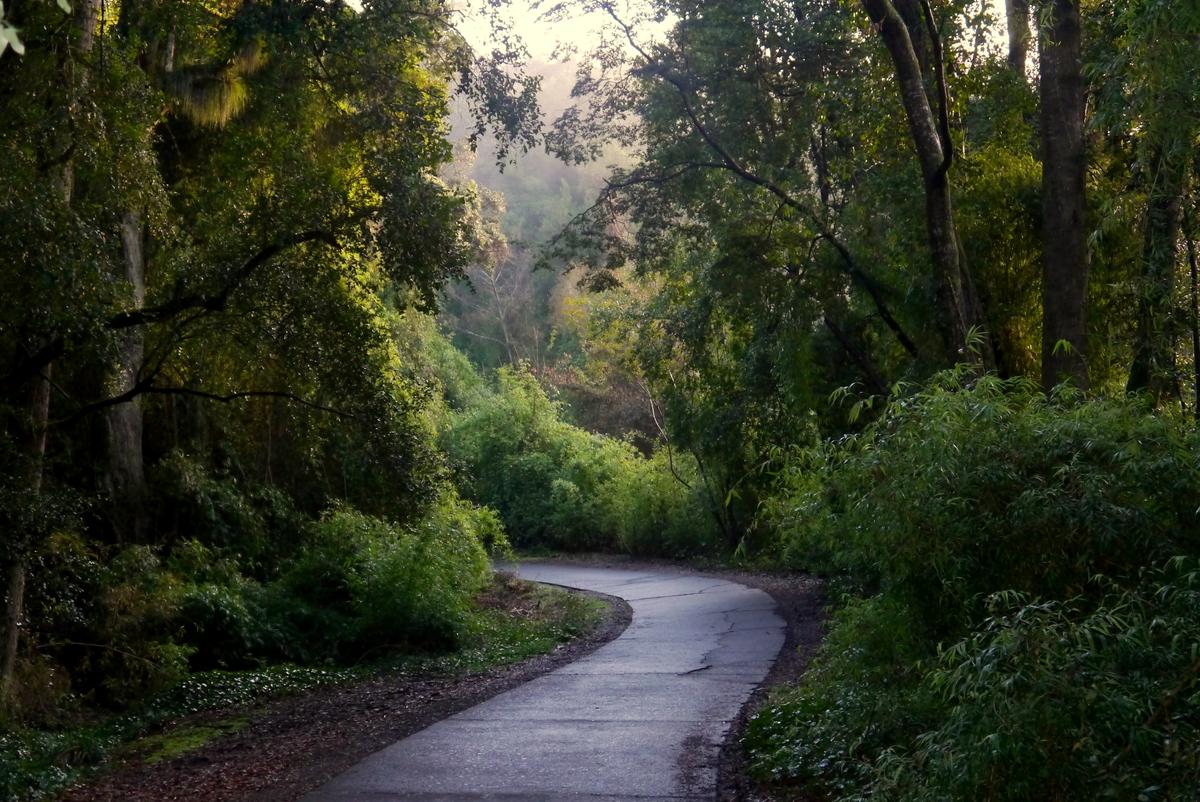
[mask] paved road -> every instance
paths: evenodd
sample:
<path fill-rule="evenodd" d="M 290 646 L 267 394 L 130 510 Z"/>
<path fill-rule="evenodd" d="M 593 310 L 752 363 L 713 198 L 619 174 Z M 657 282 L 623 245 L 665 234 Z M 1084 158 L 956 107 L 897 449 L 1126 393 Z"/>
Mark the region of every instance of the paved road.
<path fill-rule="evenodd" d="M 596 591 L 625 599 L 633 609 L 632 623 L 623 634 L 590 655 L 431 726 L 376 753 L 305 798 L 304 802 L 502 800 L 506 802 L 696 802 L 715 798 L 717 755 L 732 719 L 767 672 L 784 642 L 784 624 L 768 594 L 729 581 L 664 570 L 622 570 L 537 563 L 515 567 L 520 575 L 531 580 Z"/>

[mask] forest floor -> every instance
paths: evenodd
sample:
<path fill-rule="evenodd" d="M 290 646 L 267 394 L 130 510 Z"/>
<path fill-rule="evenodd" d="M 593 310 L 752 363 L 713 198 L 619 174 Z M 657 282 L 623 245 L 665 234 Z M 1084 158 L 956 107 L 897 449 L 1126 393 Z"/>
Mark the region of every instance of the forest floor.
<path fill-rule="evenodd" d="M 629 607 L 620 600 L 588 594 L 604 601 L 601 612 L 591 603 L 587 630 L 582 635 L 553 647 L 549 652 L 508 664 L 468 670 L 437 670 L 386 674 L 346 685 L 316 689 L 298 696 L 271 701 L 250 710 L 215 711 L 176 721 L 164 732 L 132 745 L 120 767 L 62 794 L 61 802 L 201 800 L 219 802 L 254 799 L 264 802 L 294 800 L 370 754 L 433 723 L 590 653 L 622 632 L 630 621 Z M 547 589 L 502 575 L 479 602 L 505 618 L 528 621 L 534 631 L 580 625 L 581 605 L 566 603 L 567 592 Z"/>

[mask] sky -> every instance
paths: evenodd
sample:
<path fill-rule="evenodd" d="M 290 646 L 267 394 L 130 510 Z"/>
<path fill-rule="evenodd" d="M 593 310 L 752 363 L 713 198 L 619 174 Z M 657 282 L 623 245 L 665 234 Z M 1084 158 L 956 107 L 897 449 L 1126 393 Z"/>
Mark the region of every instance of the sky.
<path fill-rule="evenodd" d="M 515 31 L 522 38 L 534 59 L 549 61 L 559 42 L 574 44 L 582 51 L 597 41 L 606 16 L 599 14 L 584 14 L 574 11 L 566 20 L 550 22 L 543 19 L 544 9 L 555 4 L 555 0 L 548 0 L 539 4 L 543 8 L 534 8 L 532 0 L 512 0 L 504 5 L 503 14 L 513 22 Z M 481 4 L 480 0 L 468 0 L 460 31 L 476 49 L 485 49 L 489 43 L 491 31 L 487 21 L 473 9 Z"/>
<path fill-rule="evenodd" d="M 515 30 L 523 39 L 533 58 L 548 61 L 559 42 L 573 44 L 580 52 L 585 52 L 598 41 L 600 30 L 608 19 L 606 15 L 600 13 L 584 14 L 577 12 L 570 14 L 566 20 L 550 22 L 542 18 L 545 8 L 555 5 L 556 0 L 512 0 L 504 4 L 502 13 L 513 22 Z M 464 17 L 460 30 L 470 43 L 478 49 L 487 47 L 490 39 L 490 27 L 477 10 L 487 0 L 464 0 Z M 1006 35 L 1004 24 L 1004 0 L 981 0 L 999 23 L 994 34 L 997 41 L 1002 41 Z M 614 5 L 618 8 L 640 5 L 634 0 L 614 0 Z M 542 8 L 533 8 L 535 3 Z"/>

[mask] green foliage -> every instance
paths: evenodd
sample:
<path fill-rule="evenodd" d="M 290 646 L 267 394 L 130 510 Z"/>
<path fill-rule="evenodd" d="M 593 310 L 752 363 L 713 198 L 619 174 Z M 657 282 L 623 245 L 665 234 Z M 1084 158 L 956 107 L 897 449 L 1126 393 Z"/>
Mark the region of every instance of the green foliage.
<path fill-rule="evenodd" d="M 404 646 L 453 644 L 463 635 L 471 613 L 471 599 L 486 581 L 489 570 L 480 535 L 495 537 L 494 518 L 454 498 L 445 498 L 417 527 L 405 528 L 349 510 L 336 510 L 313 527 L 311 538 L 291 570 L 280 580 L 302 607 L 292 617 L 292 625 L 305 630 L 308 642 L 321 638 L 342 657 Z"/>
<path fill-rule="evenodd" d="M 1145 564 L 1200 550 L 1200 470 L 1195 461 L 1197 435 L 1185 426 L 1153 412 L 1139 401 L 1081 400 L 1065 391 L 1049 398 L 1025 380 L 971 379 L 967 371 L 942 374 L 928 388 L 910 398 L 896 398 L 882 419 L 863 434 L 801 459 L 782 479 L 785 488 L 768 513 L 779 527 L 786 560 L 846 575 L 864 587 L 906 599 L 933 635 L 956 631 L 979 614 L 984 595 L 1011 589 L 1059 598 L 1084 593 L 1095 571 L 1116 578 L 1131 578 Z"/>
<path fill-rule="evenodd" d="M 1097 576 L 1096 585 L 1109 592 L 1096 605 L 1081 599 L 1040 602 L 1018 593 L 999 593 L 989 599 L 989 615 L 973 634 L 947 648 L 923 682 L 945 707 L 945 714 L 909 748 L 892 750 L 879 759 L 876 782 L 882 799 L 922 800 L 975 797 L 1014 801 L 1040 796 L 1068 799 L 1106 798 L 1160 800 L 1193 798 L 1200 779 L 1200 697 L 1196 692 L 1200 671 L 1200 577 L 1193 560 L 1178 560 L 1166 569 L 1149 571 L 1128 590 Z"/>
<path fill-rule="evenodd" d="M 463 411 L 447 430 L 443 440 L 451 457 L 465 467 L 474 497 L 498 510 L 515 546 L 576 550 L 625 550 L 638 553 L 677 556 L 709 552 L 718 543 L 700 497 L 672 475 L 666 454 L 647 459 L 627 443 L 582 430 L 562 420 L 562 407 L 550 399 L 531 373 L 503 368 L 498 372 L 496 391 Z M 688 457 L 675 456 L 679 469 L 696 480 L 695 462 Z"/>
<path fill-rule="evenodd" d="M 1062 389 L 1048 398 L 1026 382 L 952 372 L 939 375 L 926 390 L 894 398 L 885 415 L 855 438 L 795 456 L 765 514 L 779 526 L 782 558 L 828 572 L 850 597 L 836 617 L 823 653 L 799 687 L 776 698 L 754 722 L 749 736 L 757 772 L 777 780 L 807 782 L 835 799 L 1189 799 L 1196 786 L 1200 748 L 1198 582 L 1194 561 L 1200 550 L 1200 446 L 1195 428 L 1156 414 L 1141 400 L 1088 400 Z"/>
<path fill-rule="evenodd" d="M 215 480 L 187 460 L 176 460 L 205 492 L 188 497 L 215 503 L 181 508 L 181 512 L 216 511 L 219 515 L 192 518 L 189 525 L 208 540 L 185 539 L 168 550 L 144 545 L 96 549 L 75 534 L 55 534 L 35 560 L 30 621 L 36 631 L 48 633 L 41 658 L 22 661 L 13 713 L 18 720 L 46 722 L 78 713 L 81 705 L 123 708 L 183 679 L 189 672 L 257 668 L 280 659 L 306 664 L 385 655 L 405 648 L 458 646 L 474 620 L 473 596 L 490 575 L 486 553 L 508 554 L 508 544 L 497 513 L 468 504 L 447 488 L 416 522 L 400 525 L 342 508 L 313 523 L 298 519 L 293 511 L 281 520 L 298 527 L 287 550 L 265 552 L 254 544 L 281 542 L 270 517 L 253 508 L 230 481 Z M 241 529 L 222 530 L 213 524 L 230 508 L 245 516 Z M 272 570 L 255 572 L 269 556 Z M 237 532 L 245 532 L 250 542 L 237 544 Z"/>
<path fill-rule="evenodd" d="M 266 549 L 268 535 L 265 517 L 256 507 L 247 489 L 235 476 L 210 471 L 205 462 L 178 451 L 172 451 L 154 466 L 155 496 L 164 511 L 164 520 L 184 541 L 180 547 L 185 550 L 193 548 L 186 539 L 202 537 L 209 546 L 223 548 L 236 548 L 248 556 L 256 556 Z M 198 562 L 204 563 L 203 556 L 195 555 Z M 287 499 L 279 499 L 280 504 L 287 504 Z M 275 500 L 274 496 L 268 495 L 266 500 Z"/>
<path fill-rule="evenodd" d="M 162 568 L 161 561 L 148 546 L 131 546 L 117 552 L 102 570 L 97 608 L 95 652 L 88 662 L 101 678 L 100 686 L 108 703 L 126 704 L 180 680 L 187 673 L 187 659 L 195 648 L 176 641 L 172 629 L 181 609 L 182 587 L 178 577 Z"/>
<path fill-rule="evenodd" d="M 887 598 L 852 600 L 836 613 L 822 651 L 808 669 L 800 685 L 775 692 L 749 724 L 745 741 L 757 776 L 768 781 L 796 784 L 824 792 L 832 799 L 853 799 L 870 787 L 873 759 L 889 746 L 919 733 L 931 714 L 933 702 L 914 687 L 919 677 L 918 659 L 925 656 L 928 647 L 917 634 L 917 623 L 910 610 Z"/>
<path fill-rule="evenodd" d="M 617 526 L 620 548 L 633 554 L 683 558 L 724 554 L 724 545 L 701 489 L 701 478 L 694 458 L 687 454 L 670 454 L 666 448 L 659 448 L 647 459 L 634 459 L 614 480 L 608 491 L 612 514 Z"/>
<path fill-rule="evenodd" d="M 520 597 L 519 613 L 489 605 L 490 592 L 481 596 L 481 608 L 468 622 L 469 642 L 456 651 L 389 655 L 348 668 L 306 667 L 285 664 L 244 671 L 207 671 L 193 674 L 174 686 L 145 700 L 125 713 L 90 724 L 74 724 L 57 730 L 11 729 L 0 733 L 0 798 L 26 800 L 49 798 L 66 786 L 116 756 L 140 755 L 151 759 L 165 750 L 182 750 L 196 746 L 207 737 L 239 728 L 245 723 L 244 712 L 269 699 L 386 675 L 456 676 L 514 662 L 546 652 L 597 625 L 607 607 L 602 602 L 554 588 L 535 586 L 498 577 L 497 584 Z M 198 714 L 233 710 L 233 716 L 200 719 L 212 724 L 173 726 L 178 721 L 195 721 Z"/>

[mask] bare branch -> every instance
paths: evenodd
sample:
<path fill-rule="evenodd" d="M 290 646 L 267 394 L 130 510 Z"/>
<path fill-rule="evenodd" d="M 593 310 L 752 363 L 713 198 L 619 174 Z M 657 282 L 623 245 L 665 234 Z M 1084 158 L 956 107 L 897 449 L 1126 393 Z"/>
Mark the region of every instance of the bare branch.
<path fill-rule="evenodd" d="M 283 251 L 301 244 L 312 242 L 320 242 L 333 247 L 338 247 L 338 241 L 330 232 L 314 230 L 301 233 L 265 246 L 234 272 L 227 283 L 216 293 L 209 295 L 192 294 L 173 299 L 157 306 L 122 312 L 110 318 L 105 327 L 116 330 L 169 320 L 186 311 L 200 309 L 210 312 L 219 312 L 224 310 L 235 291 L 261 267 Z"/>
<path fill-rule="evenodd" d="M 305 407 L 344 418 L 354 418 L 352 413 L 316 402 L 287 391 L 257 390 L 239 391 L 227 393 L 218 393 L 183 387 L 167 387 L 154 385 L 151 380 L 142 380 L 124 393 L 88 404 L 78 409 L 69 417 L 55 422 L 51 425 L 58 426 L 71 423 L 85 416 L 110 407 L 129 402 L 143 395 L 155 394 L 194 397 L 224 403 L 255 398 L 275 398 L 287 400 Z"/>
<path fill-rule="evenodd" d="M 938 94 L 939 135 L 942 143 L 943 159 L 935 174 L 935 180 L 944 180 L 953 163 L 954 149 L 949 117 L 949 98 L 945 75 L 944 59 L 940 32 L 937 27 L 929 0 L 921 0 L 925 21 L 932 45 Z"/>

